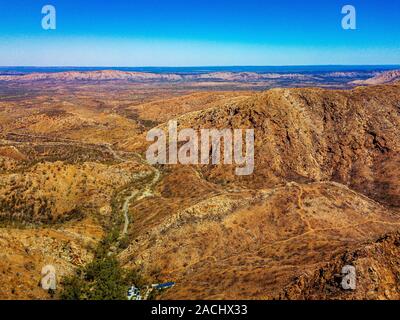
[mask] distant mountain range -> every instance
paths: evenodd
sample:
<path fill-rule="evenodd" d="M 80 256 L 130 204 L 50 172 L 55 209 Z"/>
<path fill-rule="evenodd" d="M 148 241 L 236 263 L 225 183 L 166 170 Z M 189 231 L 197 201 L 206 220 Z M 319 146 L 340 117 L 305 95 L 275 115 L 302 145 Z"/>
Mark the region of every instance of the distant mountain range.
<path fill-rule="evenodd" d="M 72 82 L 79 81 L 125 81 L 142 83 L 153 82 L 221 82 L 244 83 L 262 83 L 272 85 L 279 85 L 286 86 L 303 84 L 308 85 L 346 85 L 351 86 L 389 83 L 400 79 L 400 70 L 380 71 L 343 71 L 307 73 L 273 73 L 241 72 L 225 71 L 202 73 L 163 73 L 111 70 L 97 70 L 93 71 L 74 71 L 52 72 L 44 72 L 22 73 L 9 71 L 5 74 L 0 75 L 0 81 L 11 82 L 52 81 Z"/>
<path fill-rule="evenodd" d="M 361 85 L 372 85 L 390 83 L 400 80 L 400 70 L 392 70 L 394 71 L 390 71 L 379 73 L 375 76 L 369 79 L 365 80 L 357 80 L 353 82 L 354 84 Z"/>

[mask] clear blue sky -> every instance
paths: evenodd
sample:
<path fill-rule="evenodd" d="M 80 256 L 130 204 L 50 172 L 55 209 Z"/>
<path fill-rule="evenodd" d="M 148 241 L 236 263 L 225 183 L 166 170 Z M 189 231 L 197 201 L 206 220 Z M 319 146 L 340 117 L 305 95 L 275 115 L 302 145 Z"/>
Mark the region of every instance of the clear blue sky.
<path fill-rule="evenodd" d="M 45 0 L 0 0 L 0 66 L 164 66 L 259 65 L 356 64 L 400 64 L 400 0 L 350 0 L 346 1 L 332 0 L 135 0 Z M 41 7 L 47 4 L 53 4 L 57 10 L 57 30 L 47 32 L 41 28 Z M 357 30 L 343 30 L 341 26 L 341 8 L 348 3 L 357 8 Z"/>

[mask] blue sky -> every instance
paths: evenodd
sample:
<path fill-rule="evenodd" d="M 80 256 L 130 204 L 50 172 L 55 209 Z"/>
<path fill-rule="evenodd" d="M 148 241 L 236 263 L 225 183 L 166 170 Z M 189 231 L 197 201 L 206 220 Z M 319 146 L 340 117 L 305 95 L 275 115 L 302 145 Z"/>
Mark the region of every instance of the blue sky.
<path fill-rule="evenodd" d="M 216 0 L 81 0 L 0 0 L 0 66 L 176 66 L 291 65 L 345 64 L 400 64 L 400 1 L 364 0 Z M 57 11 L 57 30 L 43 30 L 41 26 L 41 7 L 47 4 L 53 4 Z M 343 30 L 341 26 L 341 8 L 348 3 L 356 7 L 357 13 L 357 30 Z"/>

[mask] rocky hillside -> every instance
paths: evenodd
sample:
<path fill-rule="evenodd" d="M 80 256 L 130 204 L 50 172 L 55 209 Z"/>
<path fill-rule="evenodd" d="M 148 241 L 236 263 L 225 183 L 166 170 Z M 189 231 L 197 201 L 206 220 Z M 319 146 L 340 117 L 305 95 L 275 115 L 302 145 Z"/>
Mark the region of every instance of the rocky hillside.
<path fill-rule="evenodd" d="M 399 258 L 400 254 L 400 234 L 397 232 L 379 238 L 375 241 L 363 244 L 356 248 L 340 254 L 318 269 L 310 274 L 305 274 L 297 278 L 280 293 L 276 298 L 285 299 L 330 299 L 361 300 L 365 299 L 374 300 L 400 300 L 399 280 L 400 264 Z M 341 280 L 340 276 L 343 265 L 354 265 L 358 275 L 357 290 L 348 292 L 344 292 L 341 288 L 340 284 Z"/>
<path fill-rule="evenodd" d="M 398 280 L 392 277 L 397 271 L 396 245 L 381 255 L 374 257 L 373 250 L 380 250 L 376 239 L 400 229 L 400 173 L 398 169 L 400 144 L 400 85 L 386 85 L 343 91 L 333 91 L 317 89 L 277 89 L 239 99 L 234 98 L 218 106 L 184 115 L 178 118 L 180 128 L 255 128 L 256 144 L 255 152 L 256 166 L 253 175 L 246 177 L 234 176 L 234 167 L 218 166 L 194 166 L 192 172 L 176 167 L 169 167 L 152 198 L 131 207 L 131 214 L 137 218 L 129 234 L 136 241 L 119 256 L 125 264 L 161 281 L 176 281 L 177 285 L 160 298 L 167 299 L 245 299 L 249 298 L 264 299 L 352 298 L 365 299 L 371 297 L 392 299 L 398 297 Z M 336 294 L 331 294 L 326 283 L 336 283 L 336 271 L 346 263 L 353 263 L 360 271 L 361 290 L 352 296 L 336 286 Z M 374 285 L 365 267 L 370 262 L 375 273 Z M 359 261 L 357 253 L 363 251 L 369 257 Z M 353 260 L 339 258 L 352 251 Z"/>
<path fill-rule="evenodd" d="M 400 173 L 398 169 L 400 144 L 400 118 L 399 114 L 400 102 L 399 94 L 400 85 L 391 85 L 366 88 L 357 88 L 351 91 L 338 91 L 315 89 L 276 89 L 248 97 L 234 98 L 218 106 L 181 116 L 178 120 L 180 127 L 201 128 L 255 128 L 255 170 L 253 175 L 238 178 L 234 173 L 235 166 L 200 166 L 199 169 L 204 177 L 214 182 L 220 181 L 252 188 L 273 187 L 282 183 L 291 182 L 336 181 L 372 198 L 392 206 L 400 206 Z"/>

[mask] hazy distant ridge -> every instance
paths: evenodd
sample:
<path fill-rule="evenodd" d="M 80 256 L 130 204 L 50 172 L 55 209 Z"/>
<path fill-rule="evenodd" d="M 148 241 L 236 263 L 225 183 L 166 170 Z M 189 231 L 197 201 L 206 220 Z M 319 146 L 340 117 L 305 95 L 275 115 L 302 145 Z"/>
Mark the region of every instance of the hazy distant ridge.
<path fill-rule="evenodd" d="M 121 80 L 143 82 L 152 81 L 165 81 L 169 82 L 186 81 L 220 81 L 243 82 L 258 82 L 274 80 L 316 81 L 331 78 L 343 79 L 350 78 L 353 80 L 360 78 L 359 80 L 364 80 L 378 75 L 379 73 L 375 71 L 362 71 L 358 72 L 352 71 L 329 72 L 325 73 L 268 73 L 246 72 L 215 72 L 195 74 L 165 73 L 140 72 L 130 71 L 108 70 L 100 70 L 98 71 L 80 71 L 50 72 L 38 72 L 26 74 L 0 75 L 0 81 L 43 81 L 47 80 L 74 81 L 98 81 Z"/>

